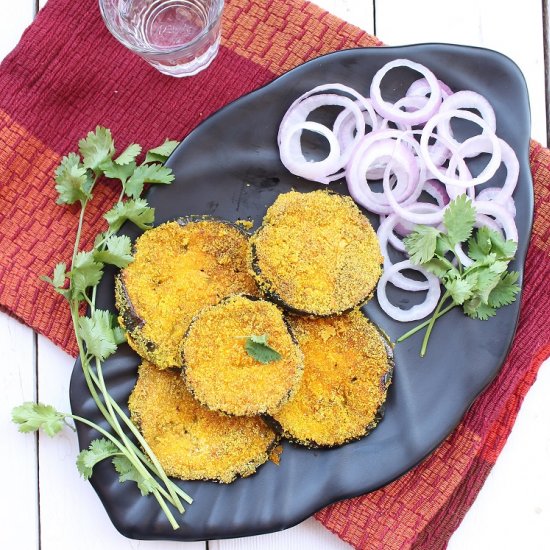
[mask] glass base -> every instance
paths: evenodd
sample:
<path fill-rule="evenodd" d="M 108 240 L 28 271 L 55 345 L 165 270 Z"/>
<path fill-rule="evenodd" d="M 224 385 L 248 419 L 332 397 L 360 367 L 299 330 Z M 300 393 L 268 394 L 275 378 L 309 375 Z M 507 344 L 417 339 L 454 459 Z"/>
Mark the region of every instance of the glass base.
<path fill-rule="evenodd" d="M 182 63 L 173 62 L 169 64 L 165 62 L 156 60 L 149 58 L 145 60 L 163 74 L 178 78 L 193 76 L 207 68 L 217 55 L 219 48 L 220 40 L 218 39 L 212 46 L 200 56 L 191 60 L 186 59 Z"/>

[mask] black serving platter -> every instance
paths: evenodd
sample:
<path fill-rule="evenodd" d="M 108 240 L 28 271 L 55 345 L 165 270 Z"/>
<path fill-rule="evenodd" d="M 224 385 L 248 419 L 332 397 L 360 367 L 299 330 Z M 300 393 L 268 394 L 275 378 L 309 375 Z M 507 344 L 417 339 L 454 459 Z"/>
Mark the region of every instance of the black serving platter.
<path fill-rule="evenodd" d="M 127 537 L 142 539 L 199 540 L 247 536 L 280 530 L 293 526 L 330 503 L 378 489 L 408 471 L 434 450 L 452 431 L 478 394 L 493 380 L 502 365 L 514 335 L 519 312 L 519 299 L 488 321 L 473 321 L 454 310 L 436 323 L 426 358 L 419 359 L 420 334 L 395 347 L 395 373 L 387 403 L 385 416 L 378 428 L 365 438 L 332 450 L 309 450 L 285 443 L 280 464 L 267 463 L 253 476 L 225 485 L 209 482 L 181 482 L 181 486 L 196 500 L 179 520 L 182 528 L 173 531 L 153 497 L 142 497 L 133 483 L 120 484 L 110 463 L 100 463 L 91 481 L 116 528 Z M 428 44 L 401 47 L 357 49 L 328 54 L 294 69 L 268 85 L 228 105 L 201 124 L 181 143 L 168 162 L 177 177 L 173 185 L 153 188 L 147 197 L 156 210 L 157 224 L 179 216 L 208 214 L 232 221 L 248 217 L 258 223 L 278 195 L 293 188 L 304 192 L 324 187 L 293 176 L 280 163 L 276 141 L 279 123 L 288 106 L 302 93 L 321 83 L 342 82 L 367 94 L 373 74 L 386 62 L 403 57 L 424 64 L 455 90 L 470 89 L 481 93 L 493 104 L 497 117 L 497 134 L 511 144 L 520 161 L 519 183 L 515 194 L 519 243 L 515 268 L 522 273 L 532 221 L 533 193 L 528 160 L 530 116 L 526 84 L 517 66 L 503 55 L 488 50 L 454 45 Z M 109 390 L 121 405 L 125 405 L 134 384 L 139 358 L 125 345 L 104 366 Z M 73 412 L 101 423 L 101 417 L 89 394 L 78 362 L 73 372 L 70 391 Z M 373 298 L 366 307 L 366 312 L 393 340 L 413 326 L 389 320 Z M 402 96 L 415 75 L 397 69 L 385 78 L 386 94 Z M 99 305 L 113 309 L 113 273 L 109 273 L 98 290 Z M 85 426 L 78 425 L 79 445 L 84 449 L 97 434 Z M 395 293 L 396 302 L 406 307 L 411 294 Z M 330 189 L 347 195 L 344 182 L 330 185 Z"/>

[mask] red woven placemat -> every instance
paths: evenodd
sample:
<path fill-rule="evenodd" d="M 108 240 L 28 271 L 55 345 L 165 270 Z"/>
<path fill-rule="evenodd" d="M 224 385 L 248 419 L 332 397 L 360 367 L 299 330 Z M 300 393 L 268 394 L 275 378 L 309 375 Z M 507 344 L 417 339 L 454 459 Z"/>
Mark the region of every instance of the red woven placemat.
<path fill-rule="evenodd" d="M 76 224 L 76 211 L 55 206 L 55 193 L 52 177 L 54 168 L 80 137 L 98 124 L 111 128 L 120 148 L 135 140 L 148 148 L 167 138 L 182 138 L 203 119 L 233 99 L 272 80 L 276 76 L 312 57 L 348 47 L 381 45 L 377 39 L 310 4 L 291 0 L 228 0 L 225 11 L 222 47 L 210 69 L 192 78 L 179 80 L 161 75 L 120 46 L 107 32 L 100 18 L 96 0 L 81 0 L 76 7 L 72 0 L 50 0 L 17 46 L 0 67 L 0 306 L 75 355 L 67 307 L 37 276 L 49 272 L 55 262 L 69 260 L 73 232 Z M 510 354 L 498 378 L 481 396 L 452 435 L 424 463 L 382 490 L 328 507 L 317 514 L 317 519 L 356 548 L 387 549 L 418 548 L 432 550 L 443 549 L 479 490 L 505 442 L 522 401 L 550 347 L 546 315 L 549 299 L 547 293 L 550 220 L 550 152 L 533 142 L 530 156 L 535 185 L 535 223 L 525 271 L 525 285 L 518 331 Z M 89 222 L 84 229 L 85 244 L 102 226 L 101 212 L 116 198 L 110 188 L 97 189 Z"/>

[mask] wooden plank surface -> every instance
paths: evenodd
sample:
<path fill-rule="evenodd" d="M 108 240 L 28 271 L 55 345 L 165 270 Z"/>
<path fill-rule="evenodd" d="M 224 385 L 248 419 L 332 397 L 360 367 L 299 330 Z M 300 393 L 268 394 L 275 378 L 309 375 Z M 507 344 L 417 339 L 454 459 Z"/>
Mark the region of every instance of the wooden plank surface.
<path fill-rule="evenodd" d="M 187 543 L 178 543 L 147 541 L 133 541 L 122 536 L 114 528 L 91 486 L 80 478 L 75 466 L 75 458 L 79 451 L 75 434 L 68 429 L 54 439 L 40 435 L 40 499 L 41 521 L 41 550 L 61 550 L 72 548 L 71 542 L 78 541 L 78 550 L 205 550 L 206 546 L 205 542 Z M 58 410 L 70 411 L 69 398 L 69 378 L 75 361 L 41 335 L 38 339 L 39 350 L 38 361 L 38 373 L 39 401 L 54 405 Z"/>
<path fill-rule="evenodd" d="M 0 549 L 14 548 L 13 541 L 19 541 L 21 548 L 33 549 L 37 547 L 39 538 L 38 516 L 37 447 L 37 438 L 35 434 L 19 434 L 15 425 L 11 423 L 11 409 L 25 401 L 32 401 L 36 400 L 35 345 L 33 331 L 4 313 L 0 313 L 0 347 L 2 358 L 0 369 L 0 441 L 0 472 L 2 472 L 2 487 L 0 499 Z"/>
<path fill-rule="evenodd" d="M 9 421 L 9 412 L 14 404 L 34 398 L 36 385 L 35 368 L 38 367 L 39 398 L 60 408 L 68 408 L 68 383 L 73 360 L 42 337 L 38 339 L 38 362 L 36 366 L 33 332 L 0 312 L 0 344 L 5 364 L 0 371 L 0 432 L 9 451 L 0 454 L 0 468 L 9 473 L 8 486 L 0 500 L 0 548 L 23 550 L 80 548 L 88 550 L 133 549 L 205 549 L 205 543 L 170 543 L 129 541 L 116 533 L 91 487 L 78 478 L 74 464 L 77 449 L 75 435 L 68 431 L 58 440 L 41 436 L 39 442 L 40 470 L 40 502 L 38 496 L 36 438 L 17 434 Z M 545 143 L 547 131 L 545 101 L 542 2 L 534 0 L 504 5 L 494 0 L 434 1 L 378 0 L 375 7 L 371 0 L 316 0 L 321 6 L 371 32 L 375 29 L 379 37 L 391 45 L 431 41 L 452 42 L 484 46 L 502 51 L 516 61 L 526 76 L 531 98 L 534 137 Z M 511 437 L 487 482 L 459 530 L 453 536 L 449 547 L 453 550 L 512 549 L 547 550 L 550 537 L 550 509 L 549 486 L 550 436 L 547 428 L 550 423 L 550 364 L 546 364 L 523 407 Z M 282 549 L 342 549 L 350 547 L 311 519 L 285 532 L 244 539 L 209 542 L 214 550 Z M 12 48 L 32 18 L 35 0 L 0 0 L 0 59 Z M 38 510 L 41 518 L 39 536 Z"/>

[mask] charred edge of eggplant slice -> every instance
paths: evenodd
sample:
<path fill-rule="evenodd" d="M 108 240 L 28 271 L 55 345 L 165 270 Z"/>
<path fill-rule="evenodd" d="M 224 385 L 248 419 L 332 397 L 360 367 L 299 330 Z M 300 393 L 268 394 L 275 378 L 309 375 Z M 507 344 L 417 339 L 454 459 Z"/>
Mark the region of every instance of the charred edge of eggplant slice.
<path fill-rule="evenodd" d="M 270 456 L 273 450 L 280 444 L 281 438 L 280 434 L 268 423 L 264 417 L 260 416 L 260 418 L 273 433 L 272 440 L 266 448 L 265 453 L 267 458 L 264 462 L 250 461 L 243 465 L 242 469 L 246 470 L 249 466 L 254 466 L 255 471 L 270 460 Z M 226 484 L 232 483 L 234 481 L 238 478 L 248 477 L 256 472 L 252 472 L 244 476 L 238 472 L 230 472 L 234 475 L 228 483 L 216 478 L 199 478 L 203 481 L 209 481 Z M 130 411 L 132 421 L 136 426 L 140 433 L 145 437 L 143 433 L 141 415 L 134 412 Z M 214 412 L 226 416 L 231 416 L 219 411 L 211 411 L 208 409 L 210 412 Z M 189 480 L 172 475 L 170 477 L 187 481 Z M 180 369 L 171 368 L 169 369 L 175 372 Z"/>
<path fill-rule="evenodd" d="M 187 383 L 186 373 L 187 369 L 187 365 L 183 348 L 191 328 L 202 312 L 203 310 L 193 317 L 184 335 L 180 348 L 180 356 L 182 365 L 181 370 L 181 375 L 185 383 L 186 387 L 193 397 L 204 407 L 209 408 L 207 404 L 200 400 L 196 395 L 193 389 Z M 289 322 L 284 315 L 284 311 L 281 311 L 282 318 L 293 343 L 297 349 L 302 359 L 299 371 L 303 374 L 304 366 L 303 355 L 298 343 L 298 341 L 293 331 Z M 244 294 L 235 294 L 225 297 L 216 304 L 206 307 L 209 308 L 218 306 L 237 296 L 243 297 L 253 301 L 267 301 L 262 298 L 242 293 Z M 287 392 L 278 405 L 281 406 L 288 402 L 297 390 L 296 386 Z M 271 427 L 267 420 L 268 416 L 267 413 L 258 413 L 249 416 L 259 416 Z M 230 416 L 243 416 L 215 409 L 215 411 Z M 279 439 L 279 432 L 276 431 Z M 271 304 L 276 306 L 278 304 Z"/>
<path fill-rule="evenodd" d="M 377 427 L 384 417 L 387 398 L 387 394 L 386 398 L 376 411 L 373 420 L 365 427 L 365 431 L 359 436 L 351 437 L 340 443 L 334 444 L 319 444 L 311 440 L 301 440 L 285 433 L 283 426 L 273 417 L 269 415 L 262 415 L 266 422 L 280 435 L 281 439 L 289 441 L 290 443 L 311 449 L 332 449 L 362 439 L 371 433 Z M 387 369 L 380 379 L 380 389 L 382 393 L 387 393 L 392 381 L 395 367 L 393 348 L 389 339 L 385 332 L 367 317 L 365 313 L 361 310 L 361 312 L 377 330 L 382 340 L 386 353 L 386 359 Z"/>
<path fill-rule="evenodd" d="M 157 349 L 157 345 L 154 341 L 144 338 L 143 334 L 138 334 L 147 322 L 139 316 L 134 307 L 125 284 L 122 269 L 115 278 L 115 297 L 116 307 L 123 320 L 124 327 L 134 341 L 138 346 L 142 341 L 145 346 L 147 352 L 151 353 Z M 224 224 L 235 229 L 242 235 L 248 239 L 250 238 L 250 233 L 235 223 L 209 215 L 189 215 L 166 221 L 152 229 L 155 229 L 167 223 L 175 222 L 182 227 L 192 223 L 197 223 L 203 221 L 210 221 Z M 132 254 L 135 255 L 136 251 L 136 243 L 132 243 Z M 154 362 L 153 358 L 150 356 L 144 358 Z"/>
<path fill-rule="evenodd" d="M 300 309 L 287 303 L 276 291 L 272 290 L 273 284 L 263 273 L 259 265 L 259 260 L 256 251 L 256 246 L 253 242 L 250 248 L 252 273 L 257 283 L 261 293 L 265 296 L 267 300 L 274 302 L 285 310 L 291 313 L 300 315 L 320 317 L 330 317 L 334 315 L 341 315 L 350 312 L 355 309 L 361 307 L 365 304 L 373 297 L 376 283 L 368 293 L 352 306 L 339 310 L 326 313 L 319 313 L 315 311 Z M 381 269 L 383 264 L 380 263 Z"/>
<path fill-rule="evenodd" d="M 267 459 L 262 462 L 251 460 L 244 464 L 239 469 L 235 468 L 229 471 L 232 476 L 229 481 L 223 481 L 219 478 L 207 477 L 203 477 L 189 480 L 177 477 L 178 476 L 170 476 L 185 481 L 207 481 L 227 485 L 232 483 L 238 479 L 243 479 L 255 474 L 258 470 L 270 460 L 270 455 L 275 448 L 279 445 L 281 439 L 278 433 L 273 430 L 274 435 L 273 439 L 266 448 L 265 453 Z M 244 474 L 240 471 L 253 467 L 254 471 Z M 264 420 L 264 422 L 268 428 L 272 429 L 270 425 Z"/>

